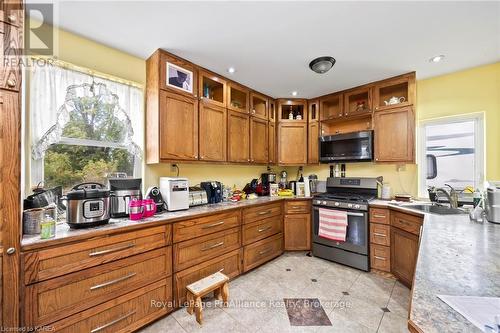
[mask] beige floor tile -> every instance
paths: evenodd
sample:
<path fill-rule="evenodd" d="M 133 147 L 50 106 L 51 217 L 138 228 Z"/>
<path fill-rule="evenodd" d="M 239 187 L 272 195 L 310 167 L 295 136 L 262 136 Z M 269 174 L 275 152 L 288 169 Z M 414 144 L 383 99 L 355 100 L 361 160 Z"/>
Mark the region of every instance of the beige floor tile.
<path fill-rule="evenodd" d="M 405 317 L 401 317 L 391 312 L 385 313 L 382 319 L 378 332 L 381 333 L 408 333 L 407 323 L 407 319 Z"/>
<path fill-rule="evenodd" d="M 324 326 L 319 328 L 316 332 L 321 333 L 373 333 L 377 331 L 372 329 L 371 329 L 361 324 L 354 321 L 349 320 L 340 314 L 334 311 L 329 316 L 332 326 Z"/>
<path fill-rule="evenodd" d="M 380 307 L 376 304 L 367 301 L 363 299 L 356 298 L 352 296 L 346 296 L 341 300 L 346 301 L 346 307 L 332 310 L 332 314 L 335 316 L 337 314 L 347 319 L 347 320 L 355 322 L 367 327 L 372 330 L 377 330 L 381 319 L 384 313 Z"/>
<path fill-rule="evenodd" d="M 164 318 L 163 318 L 144 328 L 139 332 L 144 333 L 160 333 L 158 332 L 167 333 L 187 333 L 175 319 L 172 315 L 170 315 Z"/>
<path fill-rule="evenodd" d="M 374 274 L 362 274 L 351 287 L 348 292 L 353 296 L 361 299 L 365 299 L 371 302 L 376 304 L 381 307 L 387 307 L 392 291 L 394 287 L 395 280 L 391 279 L 387 279 Z"/>

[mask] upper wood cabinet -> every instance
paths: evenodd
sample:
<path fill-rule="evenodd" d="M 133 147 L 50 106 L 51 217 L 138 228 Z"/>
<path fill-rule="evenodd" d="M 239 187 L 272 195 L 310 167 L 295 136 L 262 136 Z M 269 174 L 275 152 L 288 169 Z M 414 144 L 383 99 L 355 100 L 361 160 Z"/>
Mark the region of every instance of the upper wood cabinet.
<path fill-rule="evenodd" d="M 415 104 L 416 95 L 415 72 L 377 82 L 374 86 L 374 108 L 376 111 L 407 106 Z"/>
<path fill-rule="evenodd" d="M 303 122 L 287 122 L 285 123 L 279 123 L 278 128 L 278 163 L 281 165 L 303 165 L 307 164 L 307 124 Z"/>
<path fill-rule="evenodd" d="M 268 124 L 268 163 L 271 164 L 275 164 L 276 162 L 276 123 L 273 121 L 269 121 Z"/>
<path fill-rule="evenodd" d="M 169 54 L 163 51 L 156 51 L 159 52 L 160 64 L 160 78 L 159 87 L 162 89 L 168 90 L 172 92 L 192 97 L 198 98 L 198 74 L 197 67 L 193 64 L 187 61 Z M 154 57 L 155 53 L 152 57 Z"/>
<path fill-rule="evenodd" d="M 266 96 L 257 93 L 252 91 L 250 94 L 250 112 L 253 117 L 257 117 L 261 119 L 267 120 L 268 118 L 268 100 Z"/>
<path fill-rule="evenodd" d="M 277 114 L 276 101 L 271 99 L 267 102 L 269 102 L 268 113 L 268 117 L 269 121 L 274 122 L 275 122 L 277 118 Z"/>
<path fill-rule="evenodd" d="M 319 163 L 319 122 L 311 122 L 308 126 L 308 163 L 311 164 L 315 164 Z"/>
<path fill-rule="evenodd" d="M 255 117 L 250 117 L 250 162 L 255 163 L 267 164 L 269 159 L 268 150 L 268 121 L 266 120 Z"/>
<path fill-rule="evenodd" d="M 354 89 L 344 92 L 344 114 L 346 117 L 358 115 L 364 115 L 372 113 L 372 87 L 368 86 Z"/>
<path fill-rule="evenodd" d="M 309 100 L 308 103 L 308 120 L 310 123 L 319 121 L 320 117 L 320 115 L 319 108 L 320 110 L 319 104 L 320 106 L 319 100 Z"/>
<path fill-rule="evenodd" d="M 233 82 L 228 82 L 227 89 L 227 107 L 231 110 L 240 112 L 249 113 L 250 102 L 249 99 L 250 91 L 246 88 Z"/>
<path fill-rule="evenodd" d="M 286 100 L 281 98 L 278 102 L 278 122 L 300 122 L 307 123 L 307 101 L 302 99 L 292 99 Z"/>
<path fill-rule="evenodd" d="M 200 100 L 204 103 L 208 103 L 223 107 L 227 106 L 226 105 L 227 98 L 226 94 L 227 90 L 227 81 L 221 77 L 209 72 L 204 70 L 199 70 L 199 84 Z"/>
<path fill-rule="evenodd" d="M 160 91 L 159 137 L 159 144 L 160 160 L 198 160 L 198 100 L 181 95 L 165 91 Z"/>
<path fill-rule="evenodd" d="M 328 120 L 341 118 L 344 116 L 343 109 L 344 104 L 343 101 L 343 94 L 335 94 L 328 95 L 320 98 L 320 120 L 325 121 L 323 120 Z"/>
<path fill-rule="evenodd" d="M 0 2 L 0 21 L 4 22 L 10 25 L 17 27 L 21 27 L 24 21 L 23 2 L 22 0 L 7 0 Z"/>
<path fill-rule="evenodd" d="M 375 142 L 374 146 L 375 158 L 376 162 L 414 162 L 414 147 L 415 117 L 412 106 L 392 109 L 384 111 L 376 111 L 373 116 L 374 129 L 375 133 L 374 138 Z"/>
<path fill-rule="evenodd" d="M 22 41 L 20 28 L 7 24 L 0 24 L 0 47 L 3 53 L 2 62 L 2 66 L 0 69 L 0 88 L 19 92 L 21 84 L 21 72 L 19 64 L 20 55 L 20 51 L 22 48 Z M 3 6 L 6 6 L 4 2 Z M 15 15 L 14 13 L 9 15 Z"/>
<path fill-rule="evenodd" d="M 199 159 L 205 161 L 226 161 L 227 153 L 227 109 L 223 107 L 217 106 L 212 103 L 206 103 L 206 99 L 204 99 L 200 102 L 199 109 Z"/>
<path fill-rule="evenodd" d="M 230 162 L 235 162 L 246 163 L 250 162 L 250 141 L 249 143 L 250 135 L 250 116 L 241 112 L 228 110 L 227 121 L 227 127 L 228 135 L 227 133 L 228 147 L 227 160 Z"/>

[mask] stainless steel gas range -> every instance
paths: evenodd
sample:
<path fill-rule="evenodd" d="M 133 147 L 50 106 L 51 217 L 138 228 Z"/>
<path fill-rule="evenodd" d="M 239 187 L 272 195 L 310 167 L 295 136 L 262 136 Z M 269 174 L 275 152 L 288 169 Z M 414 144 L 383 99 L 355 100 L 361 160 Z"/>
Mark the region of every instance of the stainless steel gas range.
<path fill-rule="evenodd" d="M 327 192 L 313 196 L 312 251 L 314 256 L 326 259 L 366 271 L 369 271 L 369 233 L 368 202 L 377 196 L 377 178 L 345 178 L 331 177 L 327 179 Z M 345 242 L 332 240 L 325 238 L 319 236 L 319 212 L 320 208 L 331 210 L 345 211 L 347 215 L 347 230 Z"/>

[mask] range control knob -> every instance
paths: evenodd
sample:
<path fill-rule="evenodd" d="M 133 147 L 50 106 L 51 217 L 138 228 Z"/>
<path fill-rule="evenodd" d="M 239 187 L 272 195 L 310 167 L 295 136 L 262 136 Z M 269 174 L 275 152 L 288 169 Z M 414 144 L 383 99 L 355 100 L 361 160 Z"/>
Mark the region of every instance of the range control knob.
<path fill-rule="evenodd" d="M 348 208 L 352 208 L 354 206 L 352 204 L 348 204 L 347 206 Z"/>
<path fill-rule="evenodd" d="M 322 204 L 325 205 L 328 203 L 326 201 L 322 201 Z"/>
<path fill-rule="evenodd" d="M 334 205 L 336 206 L 340 206 L 340 203 L 339 202 L 335 202 Z"/>
<path fill-rule="evenodd" d="M 316 200 L 315 203 L 316 204 L 321 204 L 321 201 L 320 200 Z"/>
<path fill-rule="evenodd" d="M 359 204 L 355 204 L 354 207 L 355 209 L 359 209 L 360 207 L 360 205 Z"/>

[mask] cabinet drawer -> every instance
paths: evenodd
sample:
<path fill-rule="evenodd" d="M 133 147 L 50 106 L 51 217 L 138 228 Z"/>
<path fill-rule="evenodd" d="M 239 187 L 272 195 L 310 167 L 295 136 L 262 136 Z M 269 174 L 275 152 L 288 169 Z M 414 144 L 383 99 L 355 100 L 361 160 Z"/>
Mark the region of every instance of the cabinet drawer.
<path fill-rule="evenodd" d="M 178 302 L 178 305 L 185 301 L 186 291 L 186 286 L 192 283 L 210 275 L 216 272 L 221 271 L 230 278 L 233 278 L 239 275 L 241 271 L 241 266 L 242 250 L 238 249 L 226 254 L 220 256 L 214 259 L 210 260 L 191 268 L 179 272 L 174 274 L 175 288 L 175 298 Z"/>
<path fill-rule="evenodd" d="M 134 331 L 148 323 L 166 314 L 172 310 L 172 282 L 170 277 L 153 283 L 144 288 L 139 289 L 117 298 L 67 318 L 51 324 L 52 332 L 70 333 L 77 332 L 106 333 L 122 333 Z"/>
<path fill-rule="evenodd" d="M 243 210 L 243 223 L 249 223 L 266 218 L 273 216 L 281 215 L 282 211 L 282 205 L 280 201 L 279 203 L 275 203 L 262 206 L 258 206 L 247 208 Z"/>
<path fill-rule="evenodd" d="M 370 222 L 378 223 L 383 224 L 390 224 L 390 213 L 389 209 L 375 208 L 370 208 L 369 212 L 369 216 Z"/>
<path fill-rule="evenodd" d="M 283 250 L 283 233 L 278 234 L 244 247 L 244 255 L 243 268 L 244 272 L 256 267 L 282 254 Z"/>
<path fill-rule="evenodd" d="M 240 211 L 235 211 L 229 213 L 219 214 L 175 223 L 173 226 L 173 241 L 176 243 L 220 231 L 232 228 L 240 225 Z"/>
<path fill-rule="evenodd" d="M 370 244 L 370 261 L 372 269 L 376 269 L 387 272 L 391 272 L 390 251 L 390 247 L 374 244 Z"/>
<path fill-rule="evenodd" d="M 111 236 L 105 236 L 101 238 L 79 242 L 74 244 L 59 246 L 54 248 L 27 253 L 23 254 L 24 272 L 25 276 L 24 280 L 25 284 L 41 281 L 95 266 L 141 253 L 142 253 L 171 244 L 171 225 L 157 227 L 144 229 Z"/>
<path fill-rule="evenodd" d="M 282 232 L 282 222 L 281 215 L 272 217 L 250 223 L 244 225 L 242 231 L 243 245 L 247 245 L 254 242 L 268 237 L 277 233 Z"/>
<path fill-rule="evenodd" d="M 420 233 L 420 228 L 424 218 L 398 212 L 393 212 L 391 216 L 391 225 L 398 228 L 418 236 Z"/>
<path fill-rule="evenodd" d="M 390 226 L 388 225 L 374 223 L 370 223 L 370 242 L 376 244 L 387 246 L 390 246 Z"/>
<path fill-rule="evenodd" d="M 311 208 L 310 206 L 311 202 L 309 200 L 305 201 L 301 201 L 294 200 L 285 202 L 285 214 L 300 214 L 309 213 L 311 212 Z"/>
<path fill-rule="evenodd" d="M 240 227 L 234 228 L 179 243 L 174 245 L 174 267 L 176 272 L 187 268 L 213 258 L 227 252 L 237 249 L 241 246 L 241 236 Z"/>
<path fill-rule="evenodd" d="M 30 326 L 44 325 L 68 316 L 114 298 L 129 291 L 145 286 L 151 282 L 171 275 L 171 247 L 166 247 L 128 258 L 42 282 L 30 285 L 26 289 L 26 302 L 27 308 L 32 307 L 26 314 L 26 323 Z"/>

